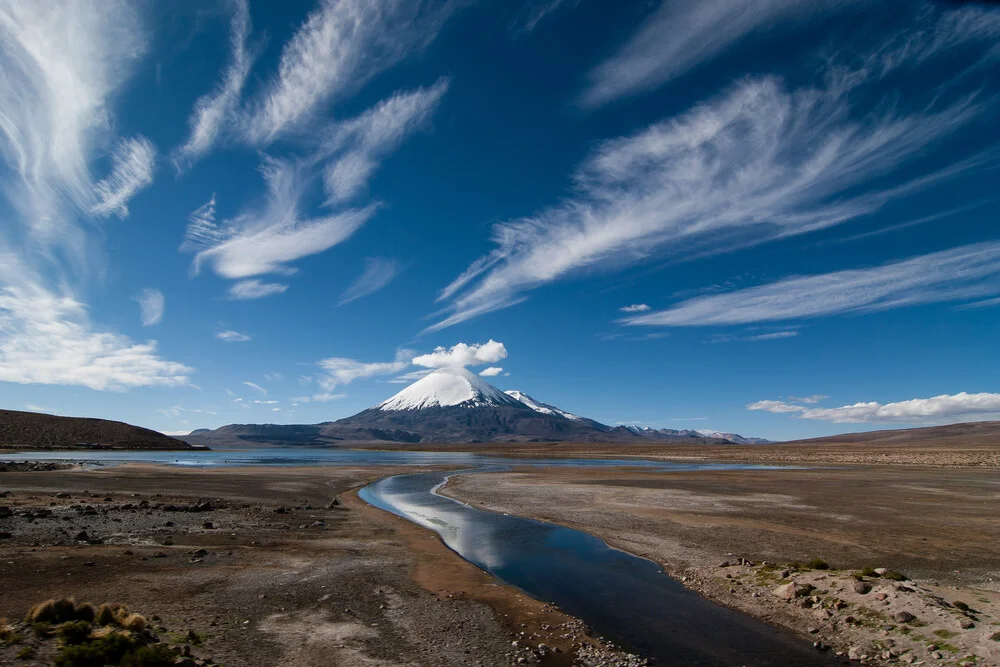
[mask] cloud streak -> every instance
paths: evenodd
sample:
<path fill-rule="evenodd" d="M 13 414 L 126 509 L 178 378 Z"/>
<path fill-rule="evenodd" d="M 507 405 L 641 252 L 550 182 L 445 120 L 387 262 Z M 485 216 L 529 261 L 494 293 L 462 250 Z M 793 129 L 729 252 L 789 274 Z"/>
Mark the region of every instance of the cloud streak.
<path fill-rule="evenodd" d="M 324 171 L 324 184 L 330 204 L 350 200 L 362 192 L 383 158 L 401 145 L 408 136 L 426 123 L 449 87 L 449 79 L 441 78 L 433 86 L 403 93 L 399 92 L 379 103 L 356 118 L 336 125 L 321 150 L 321 155 L 335 155 Z"/>
<path fill-rule="evenodd" d="M 376 257 L 365 259 L 365 270 L 341 295 L 338 305 L 343 305 L 373 293 L 387 286 L 396 277 L 400 269 L 399 263 L 396 259 Z"/>
<path fill-rule="evenodd" d="M 979 416 L 1000 414 L 1000 393 L 979 393 L 973 394 L 962 392 L 954 395 L 945 394 L 928 398 L 919 398 L 885 404 L 874 402 L 859 403 L 832 408 L 808 407 L 777 401 L 761 401 L 749 404 L 747 410 L 762 410 L 779 414 L 793 414 L 802 419 L 819 420 L 837 423 L 936 423 L 952 421 L 963 421 Z"/>
<path fill-rule="evenodd" d="M 254 59 L 247 46 L 251 25 L 247 0 L 230 0 L 232 15 L 230 27 L 230 61 L 216 89 L 197 100 L 189 122 L 190 134 L 186 142 L 175 150 L 174 159 L 179 168 L 189 165 L 206 154 L 217 142 L 221 134 L 240 119 L 239 101 Z"/>
<path fill-rule="evenodd" d="M 165 304 L 165 298 L 162 292 L 155 289 L 147 288 L 142 290 L 136 298 L 140 306 L 140 314 L 142 326 L 146 327 L 160 323 L 164 314 Z"/>
<path fill-rule="evenodd" d="M 283 49 L 277 75 L 267 83 L 249 109 L 242 128 L 245 138 L 253 145 L 266 145 L 285 133 L 299 128 L 322 107 L 339 101 L 375 75 L 396 64 L 412 53 L 420 51 L 434 39 L 445 22 L 462 3 L 454 0 L 435 2 L 427 0 L 321 0 L 318 8 L 312 12 Z"/>
<path fill-rule="evenodd" d="M 295 271 L 288 264 L 303 257 L 323 252 L 347 239 L 371 217 L 376 209 L 375 205 L 314 218 L 303 218 L 300 214 L 300 203 L 309 179 L 302 173 L 304 166 L 267 158 L 260 169 L 267 187 L 264 206 L 251 208 L 233 219 L 217 223 L 215 198 L 192 213 L 181 250 L 194 253 L 193 269 L 196 274 L 207 264 L 220 276 L 229 279 L 245 279 L 261 275 L 275 273 L 286 275 Z"/>
<path fill-rule="evenodd" d="M 848 313 L 868 313 L 922 304 L 975 299 L 1000 294 L 1000 242 L 969 245 L 865 269 L 854 269 L 810 276 L 788 278 L 765 285 L 719 294 L 698 297 L 684 301 L 666 310 L 625 318 L 624 324 L 652 326 L 719 326 L 822 317 Z"/>
<path fill-rule="evenodd" d="M 129 215 L 128 201 L 141 190 L 152 184 L 154 175 L 156 152 L 155 146 L 147 139 L 142 136 L 119 141 L 112 154 L 112 169 L 110 175 L 96 184 L 97 202 L 91 211 L 99 216 L 117 215 L 120 219 Z"/>
<path fill-rule="evenodd" d="M 848 4 L 846 0 L 818 0 L 804 4 L 798 0 L 666 0 L 646 20 L 632 37 L 609 59 L 590 72 L 588 86 L 580 99 L 581 106 L 590 108 L 597 107 L 619 98 L 631 96 L 653 89 L 679 76 L 721 53 L 740 40 L 751 34 L 790 18 L 800 18 Z"/>
<path fill-rule="evenodd" d="M 250 336 L 234 330 L 223 330 L 215 334 L 216 338 L 225 342 L 247 342 L 251 340 Z"/>
<path fill-rule="evenodd" d="M 718 253 L 829 227 L 876 212 L 887 200 L 898 198 L 978 166 L 977 162 L 961 164 L 892 186 L 874 187 L 859 194 L 857 186 L 876 182 L 978 116 L 982 109 L 964 98 L 936 111 L 897 115 L 880 110 L 856 119 L 848 99 L 839 91 L 812 88 L 788 90 L 778 78 L 745 79 L 725 93 L 681 115 L 652 125 L 636 134 L 604 142 L 576 172 L 574 196 L 534 216 L 494 225 L 492 237 L 497 249 L 474 263 L 441 292 L 438 300 L 447 302 L 431 332 L 522 301 L 529 290 L 585 271 L 626 266 L 659 255 L 676 256 Z"/>

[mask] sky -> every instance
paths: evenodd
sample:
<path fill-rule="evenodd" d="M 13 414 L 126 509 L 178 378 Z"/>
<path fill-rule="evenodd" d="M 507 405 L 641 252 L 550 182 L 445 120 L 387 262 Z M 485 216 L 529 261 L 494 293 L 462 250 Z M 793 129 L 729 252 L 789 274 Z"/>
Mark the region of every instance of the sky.
<path fill-rule="evenodd" d="M 1000 219 L 1000 8 L 992 3 L 905 0 L 673 0 L 606 3 L 595 0 L 361 0 L 255 1 L 0 0 L 0 407 L 116 419 L 175 434 L 232 423 L 313 423 L 343 418 L 378 403 L 438 366 L 465 366 L 497 385 L 605 423 L 722 430 L 775 439 L 1000 418 Z"/>

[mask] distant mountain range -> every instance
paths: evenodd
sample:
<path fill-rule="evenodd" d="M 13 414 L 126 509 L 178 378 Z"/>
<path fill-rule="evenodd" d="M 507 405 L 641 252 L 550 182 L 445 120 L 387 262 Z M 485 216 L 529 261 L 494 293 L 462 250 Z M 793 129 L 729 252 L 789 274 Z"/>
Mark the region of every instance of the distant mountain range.
<path fill-rule="evenodd" d="M 690 442 L 750 444 L 766 441 L 736 435 L 710 432 L 643 429 L 635 426 L 609 426 L 536 400 L 521 391 L 502 391 L 464 368 L 444 368 L 427 375 L 378 405 L 341 420 L 311 425 L 236 424 L 212 430 L 199 429 L 181 438 L 190 443 L 218 447 L 245 445 L 252 443 L 276 445 L 338 445 L 358 443 L 459 443 L 568 441 L 589 442 Z"/>
<path fill-rule="evenodd" d="M 28 449 L 51 448 L 106 448 L 172 450 L 191 449 L 190 444 L 158 432 L 120 422 L 89 418 L 64 417 L 32 412 L 0 410 L 0 446 Z"/>

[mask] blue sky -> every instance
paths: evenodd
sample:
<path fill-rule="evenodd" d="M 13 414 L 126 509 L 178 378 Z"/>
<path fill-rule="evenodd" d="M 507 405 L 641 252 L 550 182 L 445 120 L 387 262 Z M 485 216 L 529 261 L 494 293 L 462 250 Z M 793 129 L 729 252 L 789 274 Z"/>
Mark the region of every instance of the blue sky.
<path fill-rule="evenodd" d="M 1000 418 L 1000 357 L 996 350 L 1000 289 L 998 77 L 1000 10 L 987 4 L 858 0 L 676 0 L 609 3 L 587 0 L 509 2 L 366 0 L 273 3 L 230 0 L 162 4 L 121 0 L 28 3 L 0 0 L 0 403 L 3 407 L 118 419 L 174 433 L 235 422 L 311 423 L 344 417 L 377 403 L 435 366 L 458 363 L 488 374 L 491 382 L 598 420 L 680 428 L 712 428 L 781 439 L 857 430 Z"/>

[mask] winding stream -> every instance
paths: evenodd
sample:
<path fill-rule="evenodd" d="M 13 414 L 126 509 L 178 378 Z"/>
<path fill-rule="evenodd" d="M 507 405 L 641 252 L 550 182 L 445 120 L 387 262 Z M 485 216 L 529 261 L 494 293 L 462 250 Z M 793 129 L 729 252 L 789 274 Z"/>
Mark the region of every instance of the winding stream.
<path fill-rule="evenodd" d="M 666 575 L 656 563 L 613 548 L 587 533 L 530 519 L 480 510 L 435 492 L 456 472 L 399 475 L 382 479 L 360 490 L 362 500 L 437 532 L 448 547 L 473 564 L 538 599 L 553 603 L 588 624 L 596 633 L 629 650 L 656 660 L 656 664 L 711 665 L 832 665 L 833 659 L 817 652 L 809 644 L 742 613 L 736 612 L 703 598 Z"/>

